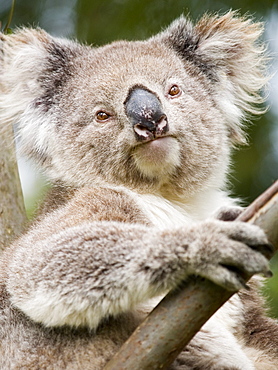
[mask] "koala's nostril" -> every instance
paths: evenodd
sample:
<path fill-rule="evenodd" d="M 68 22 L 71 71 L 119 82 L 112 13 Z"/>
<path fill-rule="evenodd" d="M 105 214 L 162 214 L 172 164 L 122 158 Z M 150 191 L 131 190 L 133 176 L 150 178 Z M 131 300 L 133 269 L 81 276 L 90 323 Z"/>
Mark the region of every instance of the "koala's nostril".
<path fill-rule="evenodd" d="M 156 126 L 156 134 L 157 136 L 165 134 L 169 129 L 168 122 L 167 118 L 165 114 L 163 114 L 160 119 L 157 123 Z"/>
<path fill-rule="evenodd" d="M 140 124 L 135 124 L 133 127 L 134 131 L 140 138 L 145 139 L 152 138 L 153 136 L 152 132 L 146 127 Z"/>

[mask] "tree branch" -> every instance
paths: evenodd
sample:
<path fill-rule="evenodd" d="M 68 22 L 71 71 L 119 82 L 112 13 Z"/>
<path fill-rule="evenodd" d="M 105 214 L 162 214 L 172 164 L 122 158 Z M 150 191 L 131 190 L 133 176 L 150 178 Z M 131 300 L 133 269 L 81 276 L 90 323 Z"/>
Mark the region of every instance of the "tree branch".
<path fill-rule="evenodd" d="M 12 239 L 19 235 L 23 228 L 26 221 L 26 216 L 20 182 L 19 177 L 15 153 L 12 127 L 8 124 L 3 131 L 1 130 L 0 162 L 0 241 L 0 251 L 11 242 Z"/>
<path fill-rule="evenodd" d="M 193 277 L 186 281 L 186 285 L 178 290 L 170 292 L 148 316 L 144 321 L 124 344 L 119 351 L 104 368 L 106 370 L 130 370 L 164 369 L 169 366 L 204 324 L 233 294 L 205 279 Z M 248 222 L 258 225 L 263 228 L 269 239 L 277 250 L 278 248 L 278 180 L 273 185 L 246 209 L 237 220 Z M 246 276 L 246 281 L 251 277 L 252 276 Z"/>

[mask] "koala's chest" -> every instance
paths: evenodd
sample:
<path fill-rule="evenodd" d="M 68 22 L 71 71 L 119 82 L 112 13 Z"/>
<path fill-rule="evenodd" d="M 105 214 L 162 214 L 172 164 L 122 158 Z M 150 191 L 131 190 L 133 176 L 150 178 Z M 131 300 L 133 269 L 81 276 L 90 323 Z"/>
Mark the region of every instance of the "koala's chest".
<path fill-rule="evenodd" d="M 186 210 L 177 204 L 171 202 L 160 197 L 152 195 L 140 195 L 136 198 L 136 202 L 139 207 L 150 223 L 157 228 L 163 230 L 161 229 L 183 226 L 192 224 L 194 221 L 192 217 Z"/>

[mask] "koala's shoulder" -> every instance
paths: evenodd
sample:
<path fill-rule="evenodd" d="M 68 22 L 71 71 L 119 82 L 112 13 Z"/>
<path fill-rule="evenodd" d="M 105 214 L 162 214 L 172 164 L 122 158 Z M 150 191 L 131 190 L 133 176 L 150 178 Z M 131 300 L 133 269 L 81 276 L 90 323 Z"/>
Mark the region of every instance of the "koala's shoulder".
<path fill-rule="evenodd" d="M 68 217 L 70 219 L 74 218 L 76 223 L 84 221 L 113 221 L 135 223 L 135 222 L 146 223 L 146 219 L 142 212 L 136 203 L 134 195 L 123 188 L 93 187 L 86 187 L 78 188 L 64 187 L 61 185 L 55 185 L 48 193 L 42 206 L 39 211 L 38 218 L 41 219 L 47 214 L 53 212 L 61 215 L 62 218 Z"/>

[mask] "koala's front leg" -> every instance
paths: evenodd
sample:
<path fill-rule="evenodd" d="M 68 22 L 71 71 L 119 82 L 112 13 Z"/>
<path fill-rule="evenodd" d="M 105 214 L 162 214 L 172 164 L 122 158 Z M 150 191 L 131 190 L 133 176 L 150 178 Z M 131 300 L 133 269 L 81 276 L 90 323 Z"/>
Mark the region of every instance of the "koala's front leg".
<path fill-rule="evenodd" d="M 241 278 L 241 272 L 256 273 L 266 273 L 268 269 L 268 261 L 259 251 L 268 251 L 267 239 L 259 228 L 238 222 L 223 222 L 215 220 L 201 223 L 184 229 L 166 230 L 162 233 L 153 228 L 137 224 L 127 224 L 116 222 L 88 222 L 74 227 L 70 227 L 52 236 L 34 242 L 35 229 L 20 240 L 11 250 L 7 250 L 3 258 L 6 262 L 6 285 L 13 304 L 34 320 L 52 326 L 68 324 L 74 326 L 85 325 L 95 329 L 102 318 L 129 310 L 137 304 L 175 287 L 190 274 L 201 275 L 230 290 L 239 290 L 244 284 Z"/>

